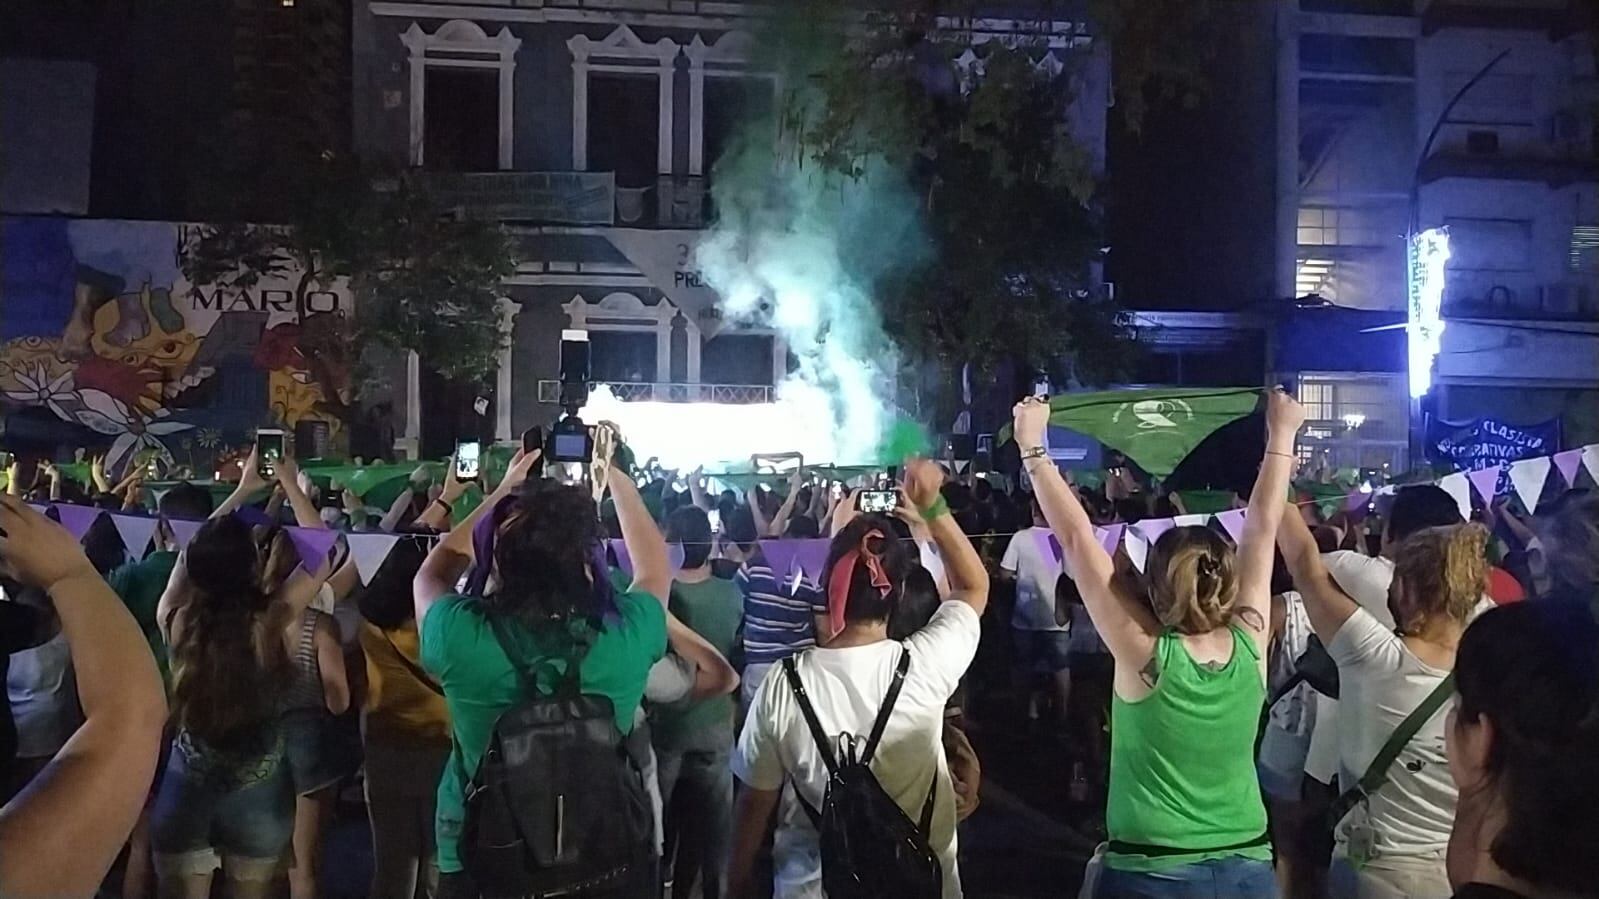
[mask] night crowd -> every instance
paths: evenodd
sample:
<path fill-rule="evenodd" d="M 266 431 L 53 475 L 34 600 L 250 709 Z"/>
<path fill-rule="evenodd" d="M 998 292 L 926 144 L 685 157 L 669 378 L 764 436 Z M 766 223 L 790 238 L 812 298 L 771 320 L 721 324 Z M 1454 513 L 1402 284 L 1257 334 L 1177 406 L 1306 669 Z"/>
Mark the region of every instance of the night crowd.
<path fill-rule="evenodd" d="M 605 425 L 580 478 L 547 477 L 539 452 L 521 452 L 469 515 L 453 465 L 440 485 L 418 483 L 387 511 L 312 485 L 286 457 L 267 473 L 252 455 L 226 501 L 191 483 L 165 490 L 150 547 L 126 547 L 107 516 L 78 539 L 28 500 L 135 509 L 145 488 L 135 475 L 79 495 L 50 469 L 37 489 L 0 496 L 0 640 L 7 655 L 8 714 L 1 718 L 0 897 L 316 897 L 336 856 L 325 849 L 341 791 L 360 783 L 371 828 L 373 897 L 939 897 L 963 896 L 957 836 L 982 799 L 981 727 L 1026 728 L 1064 785 L 1090 843 L 1084 897 L 1599 897 L 1599 495 L 1567 489 L 1526 514 L 1511 502 L 1490 502 L 1470 517 L 1437 485 L 1403 486 L 1385 503 L 1330 515 L 1292 496 L 1304 408 L 1280 390 L 1265 398 L 1267 440 L 1236 538 L 1217 523 L 1166 528 L 1137 559 L 1103 529 L 1172 514 L 1172 499 L 1124 468 L 1093 488 L 1072 485 L 1044 450 L 1048 404 L 1029 398 L 1014 409 L 1021 477 L 982 479 L 914 458 L 897 470 L 890 510 L 860 510 L 873 484 L 842 488 L 795 469 L 787 488 L 713 492 L 703 475 L 630 470 Z M 344 538 L 309 563 L 285 526 L 401 535 L 364 580 Z M 820 578 L 804 573 L 773 539 L 830 539 Z M 973 660 L 998 654 L 1001 676 L 980 684 Z"/>

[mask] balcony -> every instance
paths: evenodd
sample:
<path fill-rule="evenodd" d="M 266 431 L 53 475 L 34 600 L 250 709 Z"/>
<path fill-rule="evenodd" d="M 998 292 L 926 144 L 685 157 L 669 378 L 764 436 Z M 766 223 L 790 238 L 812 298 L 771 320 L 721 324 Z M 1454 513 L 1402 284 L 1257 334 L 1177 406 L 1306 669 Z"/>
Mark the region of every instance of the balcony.
<path fill-rule="evenodd" d="M 775 402 L 775 388 L 763 385 L 688 384 L 668 383 L 598 383 L 590 384 L 591 390 L 604 386 L 620 399 L 627 402 L 709 403 L 736 405 L 750 405 Z M 556 380 L 539 380 L 538 385 L 538 402 L 546 404 L 560 403 L 561 383 Z"/>
<path fill-rule="evenodd" d="M 690 229 L 702 228 L 706 220 L 707 188 L 704 177 L 661 175 L 655 184 L 644 188 L 618 188 L 613 173 L 607 172 L 504 172 L 428 173 L 426 177 L 433 192 L 443 205 L 459 210 L 465 217 L 521 224 Z"/>
<path fill-rule="evenodd" d="M 1568 283 L 1536 284 L 1508 276 L 1495 279 L 1476 272 L 1449 272 L 1442 309 L 1445 319 L 1492 319 L 1501 320 L 1587 322 L 1599 321 L 1599 289 L 1592 284 L 1576 282 Z"/>

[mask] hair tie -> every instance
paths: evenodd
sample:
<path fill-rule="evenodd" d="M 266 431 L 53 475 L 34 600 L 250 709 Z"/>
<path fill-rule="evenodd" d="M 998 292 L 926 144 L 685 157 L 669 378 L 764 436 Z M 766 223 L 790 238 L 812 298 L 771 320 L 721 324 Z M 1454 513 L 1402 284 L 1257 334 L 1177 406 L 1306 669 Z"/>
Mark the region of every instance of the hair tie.
<path fill-rule="evenodd" d="M 858 547 L 848 552 L 835 563 L 830 575 L 828 587 L 828 606 L 829 622 L 834 635 L 843 630 L 845 622 L 845 611 L 849 597 L 852 578 L 857 564 L 864 561 L 870 576 L 871 587 L 878 589 L 882 597 L 887 597 L 892 590 L 892 585 L 883 566 L 881 554 L 871 550 L 868 543 L 873 539 L 885 540 L 883 532 L 873 529 L 864 535 Z"/>
<path fill-rule="evenodd" d="M 1219 573 L 1220 567 L 1220 561 L 1211 556 L 1207 555 L 1201 555 L 1196 564 L 1198 575 L 1202 577 L 1214 577 Z"/>

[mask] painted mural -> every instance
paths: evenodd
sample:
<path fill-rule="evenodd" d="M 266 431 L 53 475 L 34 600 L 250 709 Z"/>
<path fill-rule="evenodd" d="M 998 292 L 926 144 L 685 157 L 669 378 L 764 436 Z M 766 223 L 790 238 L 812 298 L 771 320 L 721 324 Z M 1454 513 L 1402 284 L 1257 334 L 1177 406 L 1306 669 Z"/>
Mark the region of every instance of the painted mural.
<path fill-rule="evenodd" d="M 255 427 L 271 424 L 291 428 L 305 420 L 323 420 L 336 436 L 351 393 L 351 367 L 342 325 L 353 309 L 347 291 L 313 289 L 298 303 L 292 280 L 266 280 L 248 291 L 192 284 L 183 276 L 182 255 L 194 228 L 180 223 L 28 217 L 0 218 L 0 396 L 9 417 L 25 409 L 61 422 L 59 441 L 76 440 L 106 454 L 112 472 L 152 453 L 171 466 L 192 457 L 195 444 L 210 447 L 247 440 Z"/>

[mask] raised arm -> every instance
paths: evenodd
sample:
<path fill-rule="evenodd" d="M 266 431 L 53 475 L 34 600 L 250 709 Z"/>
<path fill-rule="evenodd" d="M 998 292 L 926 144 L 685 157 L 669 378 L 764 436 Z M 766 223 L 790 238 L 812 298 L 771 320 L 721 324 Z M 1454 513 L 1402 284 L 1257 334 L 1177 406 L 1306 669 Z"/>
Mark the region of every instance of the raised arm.
<path fill-rule="evenodd" d="M 787 495 L 767 529 L 768 536 L 779 537 L 783 536 L 795 508 L 804 476 L 803 468 L 797 468 L 791 477 Z"/>
<path fill-rule="evenodd" d="M 624 473 L 613 471 L 607 481 L 616 511 L 624 542 L 634 566 L 634 579 L 631 590 L 635 592 L 644 592 L 658 599 L 664 607 L 668 602 L 672 578 L 672 570 L 665 541 L 653 518 L 645 506 L 633 480 Z"/>
<path fill-rule="evenodd" d="M 1050 410 L 1046 401 L 1029 397 L 1014 408 L 1014 432 L 1023 457 L 1023 464 L 1033 483 L 1036 498 L 1061 547 L 1095 627 L 1119 664 L 1136 671 L 1148 662 L 1161 627 L 1146 604 L 1135 601 L 1114 586 L 1115 565 L 1095 536 L 1093 525 L 1077 496 L 1042 449 Z"/>
<path fill-rule="evenodd" d="M 1277 545 L 1292 576 L 1294 584 L 1301 596 L 1313 630 L 1324 644 L 1328 644 L 1343 624 L 1360 608 L 1336 583 L 1325 566 L 1313 535 L 1296 506 L 1279 504 L 1280 521 L 1276 535 Z"/>
<path fill-rule="evenodd" d="M 1258 647 L 1264 651 L 1269 629 L 1271 576 L 1274 558 L 1274 543 L 1282 517 L 1292 469 L 1297 460 L 1295 449 L 1297 434 L 1305 418 L 1304 407 L 1278 387 L 1266 395 L 1267 443 L 1255 484 L 1252 490 L 1238 547 L 1239 583 L 1237 621 L 1256 635 Z"/>
<path fill-rule="evenodd" d="M 10 570 L 20 581 L 46 589 L 58 614 L 75 671 L 78 700 L 84 715 L 83 723 L 25 792 L 0 809 L 0 896 L 88 896 L 95 892 L 134 827 L 154 776 L 166 712 L 162 683 L 153 657 L 133 617 L 89 563 L 77 542 L 62 528 L 11 496 L 0 500 L 0 528 L 6 535 L 0 549 Z"/>
<path fill-rule="evenodd" d="M 706 511 L 714 510 L 716 506 L 709 498 L 705 489 L 705 482 L 704 467 L 700 466 L 688 474 L 687 481 L 692 503 L 696 507 Z"/>
<path fill-rule="evenodd" d="M 378 524 L 378 530 L 385 533 L 393 533 L 398 527 L 400 522 L 414 501 L 414 493 L 408 488 L 398 493 L 395 499 Z"/>
<path fill-rule="evenodd" d="M 753 483 L 745 492 L 745 498 L 751 513 L 757 535 L 763 538 L 768 535 L 769 527 L 769 522 L 766 518 L 760 502 L 761 490 L 759 483 Z"/>
<path fill-rule="evenodd" d="M 300 482 L 300 473 L 292 456 L 286 453 L 278 461 L 275 469 L 277 481 L 281 486 L 295 516 L 297 524 L 301 527 L 313 529 L 325 529 L 326 525 Z"/>
<path fill-rule="evenodd" d="M 512 495 L 526 479 L 541 454 L 536 450 L 525 453 L 519 450 L 500 483 L 467 518 L 454 527 L 433 548 L 423 562 L 413 580 L 413 594 L 417 624 L 419 631 L 431 606 L 441 598 L 451 593 L 473 560 L 472 532 L 477 523 L 493 509 L 504 497 Z"/>
<path fill-rule="evenodd" d="M 941 492 L 945 475 L 938 466 L 924 459 L 907 460 L 904 471 L 904 492 L 924 521 L 944 563 L 951 589 L 949 600 L 967 603 L 980 617 L 986 608 L 989 591 L 989 579 L 978 553 L 956 523 Z"/>
<path fill-rule="evenodd" d="M 233 492 L 212 513 L 211 518 L 219 518 L 232 513 L 250 502 L 254 496 L 267 487 L 268 483 L 259 474 L 257 450 L 252 449 L 241 470 L 240 479 Z"/>

